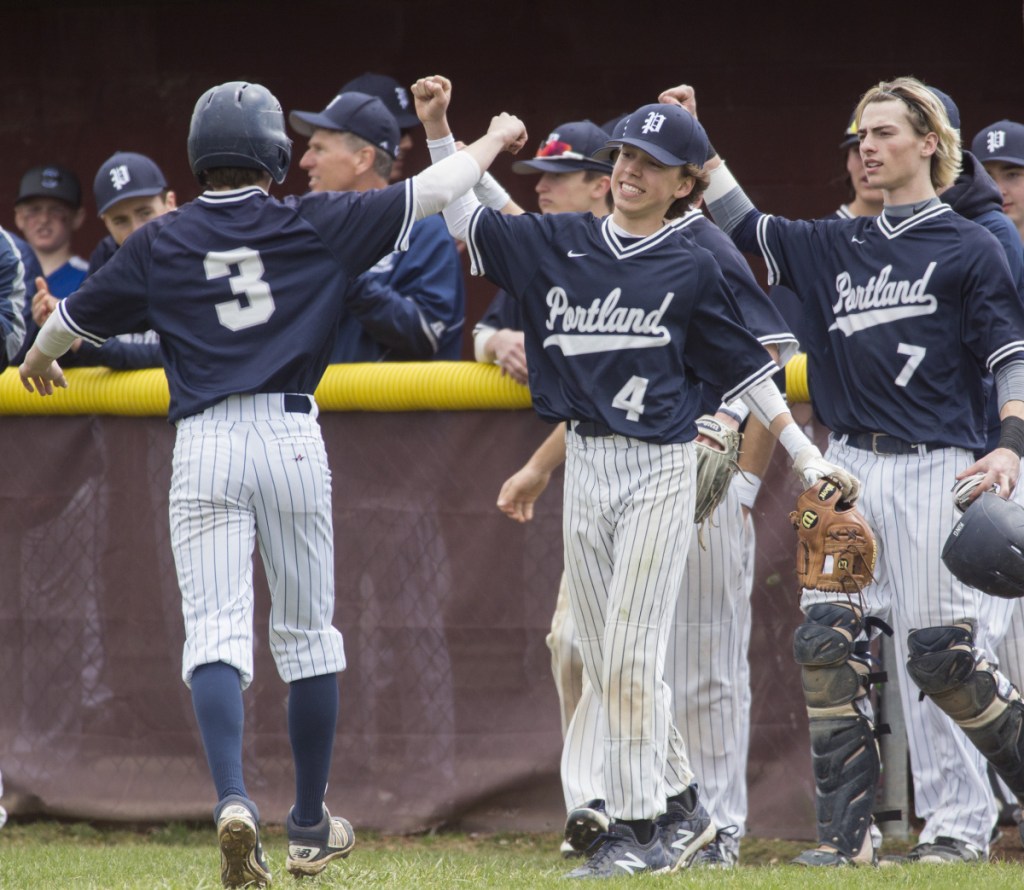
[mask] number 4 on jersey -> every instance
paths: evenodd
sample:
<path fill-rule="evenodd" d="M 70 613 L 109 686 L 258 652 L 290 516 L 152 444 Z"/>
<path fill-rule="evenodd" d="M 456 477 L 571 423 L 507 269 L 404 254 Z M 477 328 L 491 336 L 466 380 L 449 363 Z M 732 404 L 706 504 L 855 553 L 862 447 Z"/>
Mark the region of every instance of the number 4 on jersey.
<path fill-rule="evenodd" d="M 644 398 L 649 382 L 648 378 L 633 376 L 615 396 L 612 402 L 612 407 L 626 412 L 626 418 L 631 421 L 638 421 L 644 412 Z"/>

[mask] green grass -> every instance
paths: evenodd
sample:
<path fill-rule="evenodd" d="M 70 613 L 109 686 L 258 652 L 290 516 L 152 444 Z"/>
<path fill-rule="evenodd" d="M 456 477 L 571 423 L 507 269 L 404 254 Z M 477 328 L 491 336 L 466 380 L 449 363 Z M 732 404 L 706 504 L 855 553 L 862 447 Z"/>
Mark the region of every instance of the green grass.
<path fill-rule="evenodd" d="M 175 824 L 142 830 L 99 828 L 83 823 L 39 822 L 9 825 L 0 832 L 0 887 L 4 890 L 48 890 L 55 887 L 88 890 L 213 890 L 220 887 L 218 857 L 212 828 Z M 331 866 L 318 878 L 297 883 L 284 871 L 285 841 L 281 828 L 270 828 L 263 837 L 277 888 L 402 888 L 432 890 L 455 888 L 565 888 L 560 878 L 569 868 L 558 856 L 558 838 L 553 835 L 488 835 L 440 834 L 410 838 L 395 838 L 361 834 L 351 858 Z M 743 843 L 743 867 L 732 871 L 685 871 L 673 876 L 624 878 L 602 883 L 603 887 L 667 886 L 753 890 L 825 890 L 857 888 L 1019 888 L 1024 878 L 1022 862 L 1006 860 L 971 866 L 909 866 L 881 869 L 804 870 L 784 864 L 807 845 L 786 841 L 746 838 Z M 894 853 L 908 845 L 886 845 Z M 1016 843 L 1008 848 L 1019 853 Z"/>

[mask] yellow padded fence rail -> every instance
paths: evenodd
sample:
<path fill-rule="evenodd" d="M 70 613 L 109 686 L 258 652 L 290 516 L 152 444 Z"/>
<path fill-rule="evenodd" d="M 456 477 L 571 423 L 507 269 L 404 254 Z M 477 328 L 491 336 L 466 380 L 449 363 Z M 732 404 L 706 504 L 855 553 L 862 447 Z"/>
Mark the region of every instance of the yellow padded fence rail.
<path fill-rule="evenodd" d="M 496 366 L 470 362 L 432 362 L 329 365 L 315 393 L 320 410 L 397 412 L 401 411 L 517 409 L 530 407 L 529 389 L 504 376 Z M 114 371 L 104 368 L 72 368 L 65 371 L 69 387 L 45 398 L 25 390 L 14 367 L 0 373 L 0 415 L 81 415 L 166 416 L 170 396 L 163 370 Z"/>
<path fill-rule="evenodd" d="M 466 361 L 439 362 L 371 363 L 328 366 L 315 395 L 321 411 L 347 411 L 390 412 L 409 411 L 510 410 L 530 407 L 529 389 L 504 376 L 496 366 Z M 73 368 L 66 371 L 69 387 L 45 398 L 25 390 L 14 367 L 0 373 L 0 415 L 79 415 L 164 416 L 168 412 L 169 394 L 164 370 L 113 371 L 105 368 Z M 808 400 L 806 356 L 798 354 L 786 366 L 787 393 L 791 402 Z"/>

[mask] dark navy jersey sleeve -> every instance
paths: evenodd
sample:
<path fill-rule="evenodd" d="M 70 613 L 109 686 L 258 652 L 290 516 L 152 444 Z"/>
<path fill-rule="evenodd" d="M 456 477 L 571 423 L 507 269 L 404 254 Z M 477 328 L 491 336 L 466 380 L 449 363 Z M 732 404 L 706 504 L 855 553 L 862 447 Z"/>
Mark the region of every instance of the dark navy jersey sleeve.
<path fill-rule="evenodd" d="M 736 302 L 743 325 L 764 345 L 773 345 L 780 350 L 780 364 L 784 364 L 797 352 L 798 342 L 792 328 L 758 284 L 746 260 L 731 239 L 711 221 L 698 211 L 694 211 L 681 219 L 681 230 L 693 238 L 694 242 L 712 253 L 719 265 Z"/>
<path fill-rule="evenodd" d="M 455 245 L 442 218 L 435 214 L 416 223 L 411 232 L 408 251 L 392 251 L 354 281 L 346 294 L 346 310 L 331 362 L 399 360 L 459 359 L 465 312 L 465 293 L 461 264 Z"/>
<path fill-rule="evenodd" d="M 518 302 L 503 289 L 499 289 L 495 294 L 491 302 L 478 323 L 480 327 L 492 328 L 496 330 L 508 329 L 517 331 L 522 329 L 522 318 Z"/>
<path fill-rule="evenodd" d="M 610 220 L 599 221 L 589 214 L 562 214 L 505 216 L 488 211 L 474 214 L 470 239 L 478 268 L 517 298 L 522 312 L 531 395 L 536 410 L 545 420 L 585 420 L 600 423 L 619 434 L 659 443 L 688 441 L 696 435 L 694 421 L 701 412 L 701 382 L 733 398 L 776 368 L 767 352 L 740 323 L 733 296 L 714 257 L 670 224 L 646 238 L 626 238 L 617 233 Z"/>

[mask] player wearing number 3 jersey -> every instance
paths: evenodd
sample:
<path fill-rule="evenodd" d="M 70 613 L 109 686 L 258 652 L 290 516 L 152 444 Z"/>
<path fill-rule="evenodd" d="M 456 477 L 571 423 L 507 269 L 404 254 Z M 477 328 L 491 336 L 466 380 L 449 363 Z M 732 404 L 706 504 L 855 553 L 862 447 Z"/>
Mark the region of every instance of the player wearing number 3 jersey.
<path fill-rule="evenodd" d="M 177 427 L 170 497 L 170 526 L 186 629 L 183 663 L 218 798 L 216 813 L 224 886 L 267 885 L 271 877 L 258 840 L 258 812 L 242 781 L 242 689 L 252 680 L 252 551 L 257 539 L 271 592 L 269 645 L 282 679 L 289 684 L 288 726 L 296 767 L 296 803 L 287 818 L 288 870 L 297 876 L 316 874 L 351 850 L 355 839 L 346 820 L 330 816 L 324 804 L 338 709 L 337 672 L 345 667 L 342 636 L 333 626 L 334 566 L 330 476 L 312 395 L 327 364 L 348 282 L 392 250 L 404 248 L 412 222 L 440 210 L 454 196 L 469 189 L 498 152 L 526 141 L 521 122 L 505 114 L 493 119 L 489 133 L 443 169 L 434 168 L 406 182 L 365 193 L 318 193 L 278 201 L 267 193 L 272 181 L 283 181 L 291 156 L 278 101 L 259 84 L 228 83 L 207 91 L 195 107 L 188 144 L 192 169 L 206 189 L 200 198 L 131 234 L 112 259 L 51 315 L 19 371 L 26 387 L 46 394 L 66 382 L 56 361 L 78 336 L 98 344 L 117 333 L 157 330 L 171 394 L 169 418 Z"/>
<path fill-rule="evenodd" d="M 787 428 L 802 441 L 792 447 L 801 470 L 820 475 L 834 470 L 795 427 L 770 379 L 777 367 L 762 345 L 741 325 L 733 296 L 713 255 L 694 244 L 674 217 L 686 212 L 706 183 L 700 171 L 709 149 L 702 127 L 682 109 L 650 104 L 633 113 L 606 149 L 616 158 L 612 174 L 613 214 L 603 220 L 577 213 L 505 215 L 478 205 L 470 193 L 444 212 L 451 232 L 467 241 L 475 271 L 486 275 L 521 302 L 531 397 L 536 411 L 549 422 L 567 421 L 563 526 L 567 591 L 597 714 L 592 722 L 573 718 L 564 744 L 577 750 L 586 743 L 602 746 L 602 797 L 607 807 L 606 832 L 589 848 L 587 861 L 569 876 L 589 879 L 684 868 L 716 833 L 694 787 L 694 777 L 672 718 L 671 695 L 664 677 L 668 638 L 693 527 L 696 419 L 701 412 L 699 381 L 727 400 L 748 396 L 753 409 L 776 434 Z M 412 89 L 434 159 L 455 148 L 445 117 L 451 83 L 440 77 L 418 81 Z M 839 471 L 852 497 L 857 481 Z M 582 738 L 592 726 L 597 738 Z"/>

